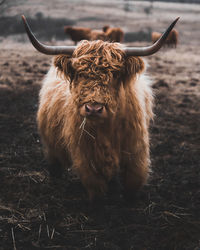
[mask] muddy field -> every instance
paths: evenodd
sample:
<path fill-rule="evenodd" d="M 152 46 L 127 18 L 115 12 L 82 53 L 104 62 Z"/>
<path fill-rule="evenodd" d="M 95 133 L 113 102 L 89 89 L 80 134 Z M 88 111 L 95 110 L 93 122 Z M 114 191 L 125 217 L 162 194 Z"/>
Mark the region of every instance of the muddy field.
<path fill-rule="evenodd" d="M 46 162 L 44 158 L 36 124 L 36 115 L 38 104 L 38 94 L 41 82 L 51 63 L 51 57 L 40 54 L 31 47 L 23 34 L 14 34 L 6 37 L 1 35 L 0 54 L 0 203 L 0 250 L 56 249 L 77 250 L 81 249 L 138 250 L 200 250 L 200 118 L 200 84 L 199 80 L 200 68 L 199 37 L 198 7 L 184 5 L 179 15 L 177 8 L 173 8 L 174 13 L 170 12 L 171 5 L 163 5 L 166 9 L 166 16 L 158 17 L 158 6 L 150 17 L 147 12 L 142 11 L 141 22 L 144 28 L 153 27 L 158 23 L 159 29 L 166 28 L 167 24 L 177 16 L 182 16 L 177 26 L 181 34 L 180 43 L 176 49 L 163 49 L 155 55 L 145 58 L 149 65 L 147 71 L 152 77 L 155 96 L 155 120 L 151 125 L 151 145 L 152 175 L 148 183 L 133 202 L 127 202 L 123 197 L 117 183 L 112 183 L 108 195 L 100 201 L 94 204 L 88 202 L 86 193 L 76 176 L 72 175 L 67 182 L 65 178 L 56 183 L 50 182 Z M 126 32 L 130 31 L 130 22 L 139 18 L 133 10 L 126 11 L 118 6 L 119 10 L 118 25 L 122 24 Z M 105 16 L 92 21 L 94 27 L 99 27 L 105 23 L 106 15 L 110 14 L 109 20 L 114 27 L 117 13 L 111 15 L 111 6 L 103 12 Z M 68 3 L 60 0 L 58 9 L 50 15 L 53 2 L 49 1 L 46 11 L 41 7 L 44 17 L 47 13 L 51 18 L 60 13 L 64 16 L 62 9 Z M 11 17 L 16 16 L 21 10 L 19 6 L 10 6 L 3 15 Z M 95 16 L 101 15 L 104 6 L 100 5 L 98 0 L 97 6 L 90 5 L 89 12 L 91 7 L 96 10 Z M 37 11 L 33 8 L 42 1 L 35 1 L 35 5 L 28 14 L 33 17 Z M 32 1 L 27 1 L 23 7 L 26 13 Z M 83 10 L 78 4 L 76 10 L 80 14 L 84 15 Z M 140 45 L 147 44 L 148 40 L 140 43 L 134 42 L 128 44 Z M 75 5 L 71 14 L 68 18 L 74 19 Z M 89 25 L 88 19 L 84 19 L 83 26 Z M 88 1 L 84 1 L 82 8 L 86 9 Z M 27 42 L 20 44 L 20 39 Z M 125 16 L 129 22 L 124 21 Z M 70 43 L 68 39 L 64 42 Z M 192 29 L 197 32 L 192 33 Z"/>

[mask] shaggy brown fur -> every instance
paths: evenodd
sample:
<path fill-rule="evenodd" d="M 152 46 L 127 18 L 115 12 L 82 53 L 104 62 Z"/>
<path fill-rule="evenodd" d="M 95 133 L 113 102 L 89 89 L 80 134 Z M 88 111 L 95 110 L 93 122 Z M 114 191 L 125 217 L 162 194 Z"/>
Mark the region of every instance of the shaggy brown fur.
<path fill-rule="evenodd" d="M 112 28 L 108 26 L 105 26 L 102 28 L 106 36 L 106 40 L 112 42 L 121 42 L 119 43 L 123 42 L 124 37 L 124 33 L 122 29 L 120 28 Z"/>
<path fill-rule="evenodd" d="M 91 29 L 89 28 L 77 27 L 65 26 L 64 28 L 64 32 L 68 35 L 69 35 L 73 42 L 74 41 L 76 45 L 77 43 L 78 42 L 82 40 L 90 40 L 91 34 Z"/>
<path fill-rule="evenodd" d="M 71 166 L 79 176 L 88 193 L 90 199 L 106 193 L 107 187 L 110 180 L 116 175 L 120 174 L 121 178 L 126 194 L 133 194 L 146 182 L 149 172 L 149 139 L 148 130 L 149 122 L 153 115 L 152 110 L 152 95 L 148 79 L 143 76 L 139 77 L 144 70 L 145 66 L 143 60 L 139 57 L 132 57 L 126 58 L 120 44 L 100 41 L 82 41 L 78 46 L 71 57 L 64 55 L 56 56 L 52 66 L 44 81 L 40 94 L 40 103 L 37 117 L 39 130 L 41 135 L 47 157 L 51 163 L 50 168 L 50 174 L 59 176 L 60 169 L 60 165 L 66 168 Z M 107 118 L 101 118 L 91 119 L 84 117 L 80 114 L 80 110 L 85 103 L 100 103 L 105 105 L 107 114 Z"/>
<path fill-rule="evenodd" d="M 165 42 L 165 46 L 171 47 L 175 47 L 176 49 L 178 42 L 178 31 L 175 29 L 173 29 L 170 33 L 166 41 Z M 152 32 L 152 43 L 154 43 L 160 38 L 162 34 L 158 32 Z"/>

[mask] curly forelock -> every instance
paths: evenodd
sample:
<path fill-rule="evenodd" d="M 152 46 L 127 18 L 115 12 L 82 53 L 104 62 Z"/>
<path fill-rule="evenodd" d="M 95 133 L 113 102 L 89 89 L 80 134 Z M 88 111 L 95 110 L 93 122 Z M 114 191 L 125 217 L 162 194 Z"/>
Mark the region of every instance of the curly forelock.
<path fill-rule="evenodd" d="M 102 81 L 102 83 L 107 84 L 112 81 L 113 75 L 119 75 L 123 73 L 125 68 L 125 57 L 124 53 L 120 44 L 116 43 L 112 43 L 100 41 L 100 40 L 91 42 L 84 40 L 78 46 L 74 52 L 72 56 L 72 66 L 76 71 L 77 73 L 87 77 L 87 78 L 94 79 Z"/>

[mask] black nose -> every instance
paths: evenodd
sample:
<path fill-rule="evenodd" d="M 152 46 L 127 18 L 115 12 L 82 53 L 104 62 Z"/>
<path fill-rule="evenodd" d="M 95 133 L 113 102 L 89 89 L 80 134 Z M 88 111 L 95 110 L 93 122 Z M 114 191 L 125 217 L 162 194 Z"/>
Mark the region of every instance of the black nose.
<path fill-rule="evenodd" d="M 102 104 L 85 104 L 85 111 L 88 116 L 93 115 L 101 115 L 103 111 L 104 107 Z"/>

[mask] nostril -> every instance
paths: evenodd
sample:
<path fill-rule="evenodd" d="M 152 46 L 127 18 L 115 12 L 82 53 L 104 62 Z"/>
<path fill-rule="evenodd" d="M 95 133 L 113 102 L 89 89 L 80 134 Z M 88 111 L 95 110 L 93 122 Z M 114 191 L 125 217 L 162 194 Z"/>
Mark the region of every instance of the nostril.
<path fill-rule="evenodd" d="M 97 107 L 96 110 L 97 113 L 102 113 L 103 111 L 103 106 L 99 106 L 101 107 Z"/>
<path fill-rule="evenodd" d="M 85 104 L 85 112 L 88 116 L 93 115 L 101 115 L 103 112 L 104 106 L 100 104 Z"/>
<path fill-rule="evenodd" d="M 87 103 L 85 106 L 85 110 L 88 114 L 89 113 L 93 110 L 92 109 Z"/>

